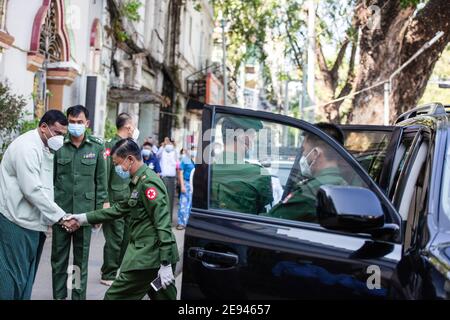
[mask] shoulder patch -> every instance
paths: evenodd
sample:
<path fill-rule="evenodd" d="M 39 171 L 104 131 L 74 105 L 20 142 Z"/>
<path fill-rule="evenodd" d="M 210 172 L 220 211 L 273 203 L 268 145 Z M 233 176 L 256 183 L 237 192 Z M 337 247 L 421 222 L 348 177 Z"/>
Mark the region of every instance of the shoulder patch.
<path fill-rule="evenodd" d="M 92 141 L 98 144 L 102 145 L 104 144 L 104 140 L 101 138 L 93 136 L 90 137 L 91 141 Z"/>
<path fill-rule="evenodd" d="M 111 150 L 110 148 L 106 148 L 103 154 L 104 159 L 106 160 L 111 154 Z"/>
<path fill-rule="evenodd" d="M 150 187 L 146 189 L 145 194 L 146 198 L 152 201 L 155 200 L 158 194 L 158 193 L 155 187 Z"/>

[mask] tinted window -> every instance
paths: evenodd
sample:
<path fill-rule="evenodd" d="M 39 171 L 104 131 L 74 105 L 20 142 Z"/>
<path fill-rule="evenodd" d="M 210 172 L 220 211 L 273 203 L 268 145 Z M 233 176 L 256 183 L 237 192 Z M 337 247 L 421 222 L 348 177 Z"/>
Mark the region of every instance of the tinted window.
<path fill-rule="evenodd" d="M 343 129 L 345 136 L 345 140 L 344 144 L 346 149 L 351 153 L 375 181 L 378 182 L 386 155 L 386 151 L 393 132 L 379 131 L 349 130 L 344 127 Z"/>
<path fill-rule="evenodd" d="M 316 196 L 320 185 L 348 185 L 366 187 L 366 185 L 353 169 L 331 146 L 316 135 L 297 128 L 254 118 L 218 114 L 213 131 L 214 136 L 213 161 L 211 165 L 210 200 L 210 208 L 227 210 L 250 214 L 256 214 L 286 219 L 312 222 L 316 222 Z"/>

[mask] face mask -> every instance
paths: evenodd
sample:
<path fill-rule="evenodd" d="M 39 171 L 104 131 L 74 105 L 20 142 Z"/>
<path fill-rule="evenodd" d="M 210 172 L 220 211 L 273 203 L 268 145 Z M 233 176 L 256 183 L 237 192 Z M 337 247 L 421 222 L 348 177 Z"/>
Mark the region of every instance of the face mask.
<path fill-rule="evenodd" d="M 126 179 L 130 178 L 130 174 L 129 169 L 126 171 L 122 168 L 122 165 L 116 165 L 115 167 L 115 171 L 119 177 L 120 177 L 125 180 Z"/>
<path fill-rule="evenodd" d="M 68 128 L 69 134 L 75 137 L 79 137 L 83 135 L 85 132 L 86 128 L 84 124 L 77 124 L 69 123 Z"/>
<path fill-rule="evenodd" d="M 314 160 L 309 164 L 307 160 L 308 156 L 316 149 L 312 149 L 306 156 L 302 156 L 299 163 L 300 167 L 301 174 L 305 177 L 307 178 L 311 178 L 312 176 L 311 167 L 313 163 L 316 160 Z"/>
<path fill-rule="evenodd" d="M 58 135 L 56 136 L 52 133 L 50 129 L 49 130 L 52 135 L 52 137 L 48 138 L 46 134 L 44 133 L 45 138 L 46 136 L 48 147 L 54 151 L 58 151 L 64 144 L 64 138 L 62 135 Z M 48 129 L 48 126 L 47 127 Z"/>
<path fill-rule="evenodd" d="M 193 150 L 192 152 L 191 150 L 191 158 L 196 158 L 197 154 L 197 151 Z"/>
<path fill-rule="evenodd" d="M 142 156 L 147 158 L 150 157 L 151 151 L 147 149 L 143 149 L 142 152 Z"/>
<path fill-rule="evenodd" d="M 135 128 L 132 135 L 132 139 L 136 141 L 137 141 L 138 137 L 139 137 L 140 133 L 138 129 L 139 128 Z"/>
<path fill-rule="evenodd" d="M 165 151 L 168 152 L 172 152 L 174 150 L 174 146 L 170 144 L 165 146 Z"/>

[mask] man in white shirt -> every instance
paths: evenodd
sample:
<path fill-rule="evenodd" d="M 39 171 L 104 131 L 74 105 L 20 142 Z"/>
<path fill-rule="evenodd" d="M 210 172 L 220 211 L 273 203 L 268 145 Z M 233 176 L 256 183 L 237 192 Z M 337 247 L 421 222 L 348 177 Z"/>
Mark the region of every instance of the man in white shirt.
<path fill-rule="evenodd" d="M 20 136 L 9 145 L 0 164 L 0 300 L 11 299 L 30 299 L 33 284 L 45 238 L 45 232 L 51 224 L 60 223 L 69 231 L 77 225 L 74 221 L 64 221 L 65 213 L 54 201 L 53 180 L 53 153 L 63 145 L 63 136 L 67 131 L 67 119 L 61 111 L 51 110 L 44 114 L 37 129 L 28 132 Z"/>
<path fill-rule="evenodd" d="M 171 214 L 172 214 L 174 198 L 176 186 L 177 165 L 178 157 L 175 147 L 172 141 L 167 137 L 164 140 L 163 145 L 158 152 L 158 157 L 160 160 L 161 176 L 166 187 L 168 192 L 169 200 L 169 209 Z"/>

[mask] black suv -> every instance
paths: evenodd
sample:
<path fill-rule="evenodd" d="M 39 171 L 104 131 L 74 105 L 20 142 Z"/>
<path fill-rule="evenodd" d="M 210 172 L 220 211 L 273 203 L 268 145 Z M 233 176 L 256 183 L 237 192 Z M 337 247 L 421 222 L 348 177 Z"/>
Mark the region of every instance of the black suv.
<path fill-rule="evenodd" d="M 311 124 L 297 119 L 271 113 L 220 106 L 205 106 L 203 111 L 201 153 L 204 158 L 197 165 L 194 177 L 193 207 L 185 234 L 181 299 L 321 299 L 325 298 L 426 299 L 450 299 L 450 130 L 445 106 L 435 103 L 414 109 L 400 116 L 394 126 L 342 126 L 345 136 L 345 147 Z M 249 120 L 267 130 L 270 144 L 263 156 L 254 151 L 260 147 L 260 135 L 253 135 L 254 142 L 247 151 L 245 166 L 256 166 L 271 176 L 262 180 L 271 184 L 272 198 L 264 203 L 260 192 L 261 182 L 255 183 L 254 174 L 236 174 L 232 169 L 226 180 L 216 181 L 223 176 L 215 172 L 224 143 L 222 122 L 231 117 L 236 117 L 242 121 Z M 305 187 L 309 182 L 299 172 L 305 137 L 313 136 L 327 155 L 328 162 L 339 168 L 342 179 L 330 184 L 324 178 L 315 196 L 315 220 L 301 218 L 308 205 L 301 201 L 289 207 L 288 215 L 270 215 L 274 208 L 286 204 L 295 186 Z M 262 202 L 263 212 L 252 212 L 239 202 Z M 228 194 L 217 201 L 221 193 L 227 190 Z"/>

